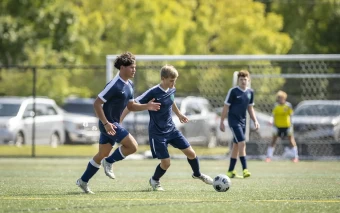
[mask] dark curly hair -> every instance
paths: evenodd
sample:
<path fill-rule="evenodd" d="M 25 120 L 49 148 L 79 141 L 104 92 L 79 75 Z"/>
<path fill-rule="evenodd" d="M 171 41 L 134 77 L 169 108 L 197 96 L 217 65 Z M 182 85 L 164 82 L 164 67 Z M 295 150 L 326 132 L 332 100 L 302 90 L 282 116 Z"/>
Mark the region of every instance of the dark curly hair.
<path fill-rule="evenodd" d="M 136 58 L 135 60 L 135 56 L 131 53 L 129 52 L 125 52 L 118 56 L 117 57 L 114 63 L 114 67 L 118 69 L 119 70 L 122 65 L 125 66 L 129 66 L 133 64 L 135 64 Z"/>

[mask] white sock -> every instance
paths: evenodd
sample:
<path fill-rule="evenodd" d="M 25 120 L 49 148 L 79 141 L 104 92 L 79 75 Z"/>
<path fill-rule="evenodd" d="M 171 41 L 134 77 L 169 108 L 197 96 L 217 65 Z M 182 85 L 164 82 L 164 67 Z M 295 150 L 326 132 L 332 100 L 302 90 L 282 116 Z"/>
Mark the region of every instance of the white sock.
<path fill-rule="evenodd" d="M 297 146 L 294 146 L 293 149 L 295 158 L 298 158 L 298 151 Z"/>
<path fill-rule="evenodd" d="M 273 155 L 275 148 L 270 146 L 269 146 L 267 150 L 267 156 L 268 158 L 272 158 L 273 156 Z"/>

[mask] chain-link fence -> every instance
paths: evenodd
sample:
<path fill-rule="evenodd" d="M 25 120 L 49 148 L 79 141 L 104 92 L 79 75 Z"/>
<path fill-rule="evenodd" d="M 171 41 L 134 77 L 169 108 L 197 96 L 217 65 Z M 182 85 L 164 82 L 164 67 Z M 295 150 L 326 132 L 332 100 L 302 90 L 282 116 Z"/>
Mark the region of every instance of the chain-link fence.
<path fill-rule="evenodd" d="M 278 90 L 285 90 L 288 94 L 288 101 L 295 107 L 304 100 L 340 100 L 340 84 L 338 83 L 340 75 L 340 60 L 325 60 L 289 61 L 273 61 L 269 60 L 255 61 L 187 61 L 183 60 L 173 61 L 138 61 L 136 74 L 134 80 L 136 97 L 152 86 L 160 82 L 160 68 L 167 63 L 174 65 L 179 70 L 179 77 L 176 84 L 176 93 L 179 103 L 189 96 L 201 97 L 211 104 L 207 106 L 197 98 L 191 106 L 191 114 L 187 114 L 194 121 L 179 127 L 193 145 L 214 147 L 220 145 L 225 146 L 233 139 L 230 132 L 222 133 L 219 129 L 219 117 L 228 89 L 232 87 L 233 72 L 243 69 L 249 70 L 252 78 L 251 83 L 252 87 L 255 91 L 255 108 L 262 127 L 260 131 L 250 131 L 250 135 L 247 152 L 252 155 L 260 155 L 265 154 L 267 146 L 272 137 L 271 111 L 275 101 L 275 95 Z M 105 85 L 105 66 L 56 66 L 52 67 L 1 67 L 0 90 L 1 96 L 44 96 L 54 99 L 59 106 L 63 105 L 65 99 L 71 95 L 80 97 L 95 98 Z M 297 139 L 300 155 L 312 157 L 317 156 L 340 156 L 340 149 L 338 139 L 340 114 L 337 110 L 329 123 L 305 125 L 301 134 Z M 41 143 L 35 142 L 39 149 L 35 150 L 29 144 L 25 145 L 30 148 L 17 151 L 15 155 L 30 156 L 34 150 L 36 156 L 81 156 L 96 152 L 96 148 L 83 148 L 81 152 L 76 152 L 77 146 L 59 146 L 57 150 L 49 150 L 47 146 L 39 147 Z M 147 121 L 134 116 L 131 121 L 132 127 L 129 129 L 141 144 L 147 143 Z M 98 130 L 85 124 L 80 118 L 76 125 L 80 130 L 85 129 L 96 131 Z M 1 138 L 0 155 L 7 155 L 8 143 Z M 276 148 L 276 154 L 283 155 L 288 142 L 284 141 Z M 12 125 L 7 119 L 2 119 L 0 134 L 4 135 L 5 129 Z M 45 144 L 52 139 L 49 135 L 45 135 Z M 327 120 L 319 117 L 312 118 L 312 121 Z M 85 135 L 82 140 L 86 142 L 90 138 Z M 95 143 L 96 136 L 91 137 L 91 143 Z M 300 130 L 296 129 L 294 134 L 298 135 Z M 13 132 L 14 141 L 17 132 Z M 34 78 L 34 69 L 36 73 L 36 78 Z M 319 106 L 318 110 L 325 110 Z M 149 116 L 143 114 L 144 118 Z M 113 74 L 117 73 L 116 69 Z"/>

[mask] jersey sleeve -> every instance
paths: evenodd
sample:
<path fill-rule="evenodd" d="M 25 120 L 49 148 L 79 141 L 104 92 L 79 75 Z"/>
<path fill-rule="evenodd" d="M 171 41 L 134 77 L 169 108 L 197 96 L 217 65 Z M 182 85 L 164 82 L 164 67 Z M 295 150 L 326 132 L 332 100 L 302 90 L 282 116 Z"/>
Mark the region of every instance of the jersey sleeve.
<path fill-rule="evenodd" d="M 234 99 L 234 96 L 232 90 L 233 92 L 233 88 L 229 90 L 226 97 L 224 104 L 227 105 L 231 105 Z"/>
<path fill-rule="evenodd" d="M 113 98 L 116 94 L 116 90 L 117 90 L 115 86 L 114 86 L 116 82 L 117 81 L 112 81 L 108 83 L 105 87 L 98 95 L 98 96 L 104 103 Z"/>
<path fill-rule="evenodd" d="M 137 103 L 144 104 L 148 103 L 151 99 L 152 100 L 153 97 L 152 92 L 154 90 L 150 89 L 148 90 L 141 95 L 136 98 L 135 100 Z"/>
<path fill-rule="evenodd" d="M 286 102 L 288 107 L 289 107 L 288 114 L 291 115 L 294 113 L 293 108 L 291 104 L 292 103 Z"/>
<path fill-rule="evenodd" d="M 253 105 L 251 106 L 255 105 L 254 100 L 254 92 L 252 89 L 250 93 L 251 94 L 250 101 L 249 100 L 249 105 Z"/>

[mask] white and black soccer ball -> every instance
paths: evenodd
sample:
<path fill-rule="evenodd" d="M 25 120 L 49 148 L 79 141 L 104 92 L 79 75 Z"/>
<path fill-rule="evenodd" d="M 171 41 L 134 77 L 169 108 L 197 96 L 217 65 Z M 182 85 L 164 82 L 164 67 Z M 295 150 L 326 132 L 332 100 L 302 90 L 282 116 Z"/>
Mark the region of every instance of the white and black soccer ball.
<path fill-rule="evenodd" d="M 228 191 L 231 185 L 231 181 L 229 177 L 225 175 L 221 174 L 217 175 L 214 179 L 213 184 L 214 189 L 218 192 L 224 192 Z"/>

